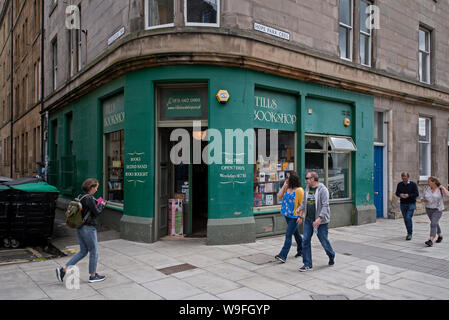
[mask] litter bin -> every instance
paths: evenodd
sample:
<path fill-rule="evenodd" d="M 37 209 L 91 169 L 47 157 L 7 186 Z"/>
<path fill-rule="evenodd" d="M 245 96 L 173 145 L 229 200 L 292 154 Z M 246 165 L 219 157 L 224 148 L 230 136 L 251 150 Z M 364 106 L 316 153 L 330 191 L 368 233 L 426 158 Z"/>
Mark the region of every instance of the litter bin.
<path fill-rule="evenodd" d="M 8 213 L 9 205 L 9 199 L 10 189 L 8 186 L 2 185 L 0 183 L 0 242 L 0 247 L 4 244 L 7 248 L 9 245 L 9 217 Z"/>
<path fill-rule="evenodd" d="M 9 237 L 11 247 L 15 248 L 23 244 L 33 245 L 44 241 L 48 242 L 53 232 L 56 204 L 56 200 L 59 193 L 58 189 L 38 178 L 23 178 L 4 183 L 10 188 L 9 201 Z"/>

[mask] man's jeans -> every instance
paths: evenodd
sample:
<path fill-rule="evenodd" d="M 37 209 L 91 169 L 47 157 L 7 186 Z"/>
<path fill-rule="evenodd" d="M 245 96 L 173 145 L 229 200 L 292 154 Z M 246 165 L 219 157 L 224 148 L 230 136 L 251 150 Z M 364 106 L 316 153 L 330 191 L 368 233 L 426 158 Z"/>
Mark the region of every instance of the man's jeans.
<path fill-rule="evenodd" d="M 305 219 L 304 223 L 303 246 L 303 260 L 304 266 L 309 267 L 313 267 L 312 262 L 311 244 L 311 240 L 314 231 L 313 226 L 313 221 Z M 328 239 L 328 224 L 323 224 L 318 227 L 317 235 L 328 257 L 333 260 L 335 258 L 335 254 L 330 243 Z"/>
<path fill-rule="evenodd" d="M 302 254 L 302 237 L 301 237 L 297 223 L 297 218 L 291 218 L 285 217 L 287 223 L 287 227 L 284 245 L 279 255 L 283 260 L 286 260 L 291 247 L 292 241 L 292 236 L 294 236 L 297 244 L 297 252 L 298 254 Z"/>
<path fill-rule="evenodd" d="M 412 219 L 414 212 L 416 208 L 416 204 L 415 203 L 411 203 L 409 204 L 400 204 L 400 207 L 403 217 L 407 231 L 408 236 L 409 235 L 412 235 L 413 231 L 413 226 Z"/>
<path fill-rule="evenodd" d="M 85 225 L 78 229 L 77 228 L 77 233 L 80 246 L 80 252 L 75 255 L 71 259 L 66 265 L 67 267 L 75 265 L 89 253 L 89 274 L 95 274 L 97 265 L 98 256 L 97 233 L 96 228 L 92 226 Z"/>

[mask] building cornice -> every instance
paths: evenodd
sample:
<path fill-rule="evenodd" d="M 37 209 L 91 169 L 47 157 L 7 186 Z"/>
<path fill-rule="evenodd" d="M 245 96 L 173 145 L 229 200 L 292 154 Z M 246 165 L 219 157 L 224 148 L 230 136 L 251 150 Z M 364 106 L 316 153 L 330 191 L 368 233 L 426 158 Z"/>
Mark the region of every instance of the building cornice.
<path fill-rule="evenodd" d="M 203 31 L 205 32 L 168 29 L 171 31 L 145 31 L 124 37 L 93 61 L 77 75 L 69 80 L 56 91 L 46 97 L 46 110 L 56 110 L 62 108 L 102 85 L 131 71 L 159 66 L 178 65 L 213 65 L 235 67 L 264 72 L 297 80 L 310 82 L 372 95 L 401 100 L 405 102 L 439 108 L 449 108 L 449 91 L 439 87 L 426 85 L 421 83 L 357 65 L 315 52 L 309 49 L 299 48 L 283 41 L 271 40 L 264 37 L 250 37 L 244 32 Z"/>

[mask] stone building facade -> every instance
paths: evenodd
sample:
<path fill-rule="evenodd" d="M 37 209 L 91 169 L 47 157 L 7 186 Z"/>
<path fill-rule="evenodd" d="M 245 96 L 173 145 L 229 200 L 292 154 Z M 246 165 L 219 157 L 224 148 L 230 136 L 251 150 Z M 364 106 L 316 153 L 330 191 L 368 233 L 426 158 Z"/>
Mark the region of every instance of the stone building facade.
<path fill-rule="evenodd" d="M 2 48 L 0 59 L 2 74 L 0 81 L 0 102 L 2 110 L 0 122 L 1 123 L 0 136 L 2 148 L 0 175 L 16 178 L 35 175 L 39 172 L 37 163 L 42 161 L 42 122 L 40 113 L 42 108 L 42 41 L 42 0 L 28 1 L 16 1 L 2 1 L 0 18 L 1 28 L 0 44 Z"/>
<path fill-rule="evenodd" d="M 254 90 L 261 87 L 296 93 L 299 98 L 299 111 L 304 119 L 298 130 L 296 170 L 303 176 L 307 160 L 304 134 L 308 134 L 307 112 L 314 112 L 301 90 L 309 91 L 298 83 L 315 85 L 322 89 L 317 95 L 324 99 L 352 104 L 354 113 L 352 138 L 362 135 L 372 146 L 372 150 L 359 152 L 351 159 L 352 179 L 349 213 L 349 222 L 373 221 L 373 207 L 377 217 L 387 217 L 392 213 L 399 213 L 398 200 L 394 193 L 402 171 L 408 171 L 422 190 L 429 175 L 437 176 L 445 186 L 448 182 L 449 80 L 449 27 L 447 21 L 449 2 L 429 0 L 303 0 L 299 1 L 239 0 L 169 0 L 93 1 L 73 0 L 68 3 L 55 0 L 44 5 L 45 29 L 45 111 L 49 112 L 50 175 L 70 192 L 85 175 L 92 174 L 104 181 L 104 167 L 101 152 L 75 160 L 73 147 L 88 140 L 75 141 L 73 127 L 86 119 L 79 112 L 95 116 L 102 115 L 102 102 L 113 94 L 125 90 L 124 107 L 127 115 L 133 103 L 146 105 L 138 98 L 162 83 L 208 82 L 210 90 L 221 75 L 217 70 L 244 70 L 257 73 L 258 80 L 243 82 Z M 231 226 L 253 225 L 257 228 L 272 231 L 276 229 L 276 207 L 254 223 L 253 209 L 245 207 L 230 215 L 236 219 L 242 212 L 247 222 L 241 223 L 219 213 L 208 222 L 208 230 L 216 230 L 217 225 L 231 234 L 237 230 Z M 126 210 L 126 192 L 125 207 L 117 206 L 124 235 L 136 230 L 157 229 L 157 200 L 148 207 L 145 214 L 134 213 L 134 209 Z M 127 90 L 136 77 L 149 86 L 130 90 L 138 97 L 129 97 Z M 101 120 L 96 120 L 86 134 L 101 137 Z M 371 97 L 374 103 L 365 110 L 357 106 L 365 97 Z M 158 129 L 152 132 L 140 132 L 156 144 Z M 186 74 L 174 73 L 175 79 L 163 75 L 184 66 Z M 79 29 L 67 29 L 67 21 L 72 26 L 74 17 L 80 17 Z M 62 172 L 68 172 L 77 179 L 58 180 Z M 125 124 L 125 144 L 136 137 L 129 135 Z M 366 170 L 357 178 L 357 165 L 362 164 Z M 341 134 L 339 130 L 327 133 L 325 127 L 318 135 Z M 209 108 L 213 107 L 214 92 L 209 92 Z M 281 79 L 262 80 L 264 73 Z M 156 172 L 152 177 L 154 185 L 159 185 Z M 343 99 L 344 91 L 355 95 Z M 148 77 L 140 78 L 140 74 L 149 71 Z M 203 71 L 202 67 L 211 69 L 210 75 Z M 151 70 L 160 77 L 151 78 Z M 149 152 L 157 157 L 157 149 Z M 205 74 L 200 80 L 195 74 Z M 154 100 L 149 107 L 156 108 Z M 371 28 L 365 23 L 372 20 Z M 150 188 L 146 193 L 157 192 Z M 326 171 L 326 182 L 330 173 Z M 144 235 L 146 239 L 155 237 Z"/>

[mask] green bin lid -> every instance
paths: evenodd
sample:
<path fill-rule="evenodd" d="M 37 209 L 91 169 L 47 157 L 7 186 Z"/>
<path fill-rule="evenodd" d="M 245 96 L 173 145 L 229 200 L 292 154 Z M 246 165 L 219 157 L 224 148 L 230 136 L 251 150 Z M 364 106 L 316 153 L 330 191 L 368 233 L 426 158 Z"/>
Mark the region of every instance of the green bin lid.
<path fill-rule="evenodd" d="M 59 193 L 59 190 L 55 187 L 45 182 L 39 182 L 37 183 L 31 183 L 13 186 L 11 186 L 11 189 L 18 190 L 26 192 L 30 192 L 51 193 Z"/>
<path fill-rule="evenodd" d="M 5 191 L 10 189 L 8 186 L 4 185 L 0 185 L 0 191 Z"/>

